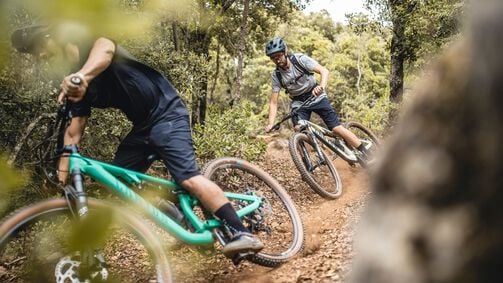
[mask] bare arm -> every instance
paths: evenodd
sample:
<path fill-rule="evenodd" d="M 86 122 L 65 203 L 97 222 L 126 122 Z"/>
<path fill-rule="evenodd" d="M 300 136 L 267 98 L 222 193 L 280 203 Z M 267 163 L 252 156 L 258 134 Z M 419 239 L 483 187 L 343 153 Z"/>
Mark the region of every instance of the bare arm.
<path fill-rule="evenodd" d="M 106 38 L 103 37 L 96 40 L 90 52 L 88 59 L 79 71 L 64 78 L 61 86 L 62 90 L 58 98 L 58 99 L 61 104 L 66 96 L 70 102 L 78 102 L 83 98 L 89 82 L 102 72 L 111 64 L 116 48 L 114 42 Z M 72 56 L 79 55 L 79 51 L 75 45 L 70 44 L 65 49 L 68 55 Z M 72 83 L 70 79 L 75 76 L 81 77 L 82 85 L 76 85 Z"/>
<path fill-rule="evenodd" d="M 269 105 L 269 111 L 268 124 L 265 129 L 266 132 L 269 132 L 274 124 L 277 112 L 277 106 L 278 102 L 279 92 L 273 92 L 271 96 L 270 102 Z"/>
<path fill-rule="evenodd" d="M 316 87 L 315 87 L 313 91 L 314 95 L 317 95 L 321 94 L 326 87 L 328 82 L 329 72 L 326 68 L 318 64 L 318 66 L 317 64 L 313 70 L 313 71 L 319 74 L 320 74 L 321 77 L 319 85 Z"/>
<path fill-rule="evenodd" d="M 73 117 L 70 123 L 65 132 L 64 137 L 64 145 L 68 145 L 73 144 L 79 146 L 87 121 L 87 117 Z M 60 182 L 65 183 L 68 176 L 69 166 L 69 162 L 68 157 L 61 157 L 59 161 L 58 170 L 58 178 Z"/>

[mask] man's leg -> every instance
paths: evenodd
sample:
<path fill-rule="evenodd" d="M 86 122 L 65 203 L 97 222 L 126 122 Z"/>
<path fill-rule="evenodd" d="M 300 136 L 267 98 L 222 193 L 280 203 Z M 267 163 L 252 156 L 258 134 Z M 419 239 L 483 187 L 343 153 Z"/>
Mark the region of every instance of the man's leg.
<path fill-rule="evenodd" d="M 231 257 L 240 252 L 258 252 L 264 247 L 262 243 L 250 233 L 248 229 L 245 228 L 241 220 L 232 206 L 224 194 L 220 187 L 210 180 L 201 175 L 197 175 L 180 183 L 182 186 L 197 197 L 207 209 L 219 218 L 231 231 L 234 236 L 231 242 L 225 245 L 222 250 L 225 255 Z"/>
<path fill-rule="evenodd" d="M 233 240 L 224 247 L 223 251 L 226 255 L 231 256 L 238 252 L 245 252 L 250 251 L 257 252 L 263 248 L 263 244 L 251 234 L 243 225 L 241 221 L 220 187 L 200 174 L 196 164 L 192 140 L 188 118 L 181 118 L 176 120 L 161 122 L 153 127 L 150 136 L 151 144 L 164 161 L 166 166 L 177 183 L 179 184 L 201 201 L 204 207 L 219 218 L 231 231 L 234 236 Z"/>
<path fill-rule="evenodd" d="M 121 143 L 117 149 L 114 159 L 112 163 L 117 166 L 136 171 L 145 172 L 149 168 L 153 161 L 148 160 L 148 156 L 155 152 L 147 145 L 147 137 L 139 133 L 130 132 L 126 137 Z"/>
<path fill-rule="evenodd" d="M 358 137 L 353 133 L 349 130 L 342 126 L 336 113 L 330 104 L 330 103 L 326 97 L 318 103 L 313 111 L 319 115 L 322 119 L 328 128 L 332 130 L 333 133 L 343 138 L 347 143 L 353 147 L 358 149 L 362 148 L 364 149 L 363 145 Z"/>
<path fill-rule="evenodd" d="M 294 126 L 294 130 L 295 132 L 299 132 L 300 130 L 299 120 L 305 120 L 309 121 L 311 116 L 312 110 L 309 109 L 309 107 L 305 107 L 307 108 L 302 108 L 298 110 L 297 115 L 292 117 L 291 119 Z"/>
<path fill-rule="evenodd" d="M 332 127 L 332 131 L 336 134 L 341 137 L 353 147 L 355 148 L 359 148 L 362 143 L 361 142 L 359 138 L 353 133 L 341 125 L 340 125 L 333 128 Z"/>
<path fill-rule="evenodd" d="M 248 232 L 235 212 L 227 198 L 220 187 L 210 180 L 201 175 L 197 175 L 181 182 L 182 187 L 183 187 L 194 195 L 203 205 L 207 209 L 218 217 L 227 222 L 231 229 L 234 233 L 241 232 Z M 229 207 L 231 211 L 226 211 L 225 207 Z"/>

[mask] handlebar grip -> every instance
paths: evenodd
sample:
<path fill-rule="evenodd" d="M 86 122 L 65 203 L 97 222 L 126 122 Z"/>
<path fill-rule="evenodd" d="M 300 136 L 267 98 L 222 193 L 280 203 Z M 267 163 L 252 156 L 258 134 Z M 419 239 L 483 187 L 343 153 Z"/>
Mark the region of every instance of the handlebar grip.
<path fill-rule="evenodd" d="M 82 84 L 82 79 L 78 76 L 72 76 L 70 79 L 70 80 L 73 84 L 78 85 Z"/>

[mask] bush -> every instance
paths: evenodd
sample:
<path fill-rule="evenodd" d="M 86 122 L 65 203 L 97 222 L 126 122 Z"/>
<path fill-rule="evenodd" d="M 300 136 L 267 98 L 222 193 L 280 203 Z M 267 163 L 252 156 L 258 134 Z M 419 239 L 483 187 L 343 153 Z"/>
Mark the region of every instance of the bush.
<path fill-rule="evenodd" d="M 367 102 L 372 100 L 364 96 L 356 97 L 344 101 L 341 111 L 341 117 L 345 121 L 351 121 L 349 120 L 360 122 L 371 130 L 377 135 L 382 136 L 389 134 L 389 129 L 394 118 L 389 113 L 394 113 L 399 105 L 391 102 L 387 96 L 384 96 L 376 100 L 372 101 L 373 105 L 368 105 Z"/>
<path fill-rule="evenodd" d="M 249 103 L 243 103 L 232 108 L 224 110 L 220 110 L 215 107 L 210 107 L 205 125 L 196 125 L 194 129 L 194 139 L 196 150 L 196 156 L 203 161 L 225 156 L 231 156 L 252 161 L 258 158 L 265 152 L 266 145 L 263 141 L 252 138 L 254 130 L 260 128 L 261 124 L 252 111 L 252 105 Z"/>

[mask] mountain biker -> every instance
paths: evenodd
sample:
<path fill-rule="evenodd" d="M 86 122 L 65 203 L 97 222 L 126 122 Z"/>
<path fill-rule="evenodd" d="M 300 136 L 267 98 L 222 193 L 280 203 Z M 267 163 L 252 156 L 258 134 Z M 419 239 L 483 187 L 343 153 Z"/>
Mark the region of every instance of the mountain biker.
<path fill-rule="evenodd" d="M 312 112 L 317 113 L 322 119 L 328 128 L 341 137 L 352 146 L 360 151 L 365 156 L 367 151 L 357 136 L 340 124 L 338 117 L 327 98 L 326 89 L 329 74 L 328 70 L 313 59 L 304 54 L 300 53 L 292 54 L 288 53 L 287 46 L 284 40 L 279 37 L 275 37 L 266 44 L 265 48 L 265 52 L 276 65 L 276 69 L 272 73 L 272 95 L 270 99 L 268 122 L 265 128 L 265 132 L 269 132 L 273 127 L 277 111 L 278 96 L 281 88 L 284 88 L 292 101 L 291 105 L 292 109 L 297 108 L 305 101 L 313 95 L 317 97 L 312 102 L 300 109 L 297 116 L 292 117 L 295 130 L 299 131 L 300 127 L 298 123 L 299 120 L 309 120 Z M 319 84 L 314 76 L 313 71 L 321 75 L 321 79 Z"/>
<path fill-rule="evenodd" d="M 58 102 L 62 103 L 64 99 L 68 100 L 72 118 L 64 136 L 65 145 L 80 143 L 87 121 L 91 114 L 91 108 L 119 108 L 133 124 L 133 128 L 120 144 L 112 164 L 129 169 L 144 172 L 149 168 L 153 161 L 147 158 L 154 153 L 161 157 L 176 182 L 197 197 L 207 209 L 224 222 L 234 236 L 222 250 L 229 258 L 239 252 L 259 252 L 264 245 L 246 229 L 220 187 L 208 179 L 202 176 L 196 164 L 187 109 L 178 93 L 168 80 L 156 70 L 138 61 L 123 48 L 107 37 L 95 37 L 83 29 L 71 33 L 71 38 L 56 38 L 61 34 L 57 26 L 37 24 L 17 29 L 13 33 L 11 38 L 13 46 L 20 52 L 27 53 L 55 62 L 62 62 L 54 59 L 65 60 L 74 64 L 73 71 L 62 80 Z M 59 165 L 59 179 L 63 184 L 67 179 L 69 162 L 68 158 L 61 158 Z M 77 85 L 71 81 L 75 77 L 80 79 L 81 83 Z"/>

